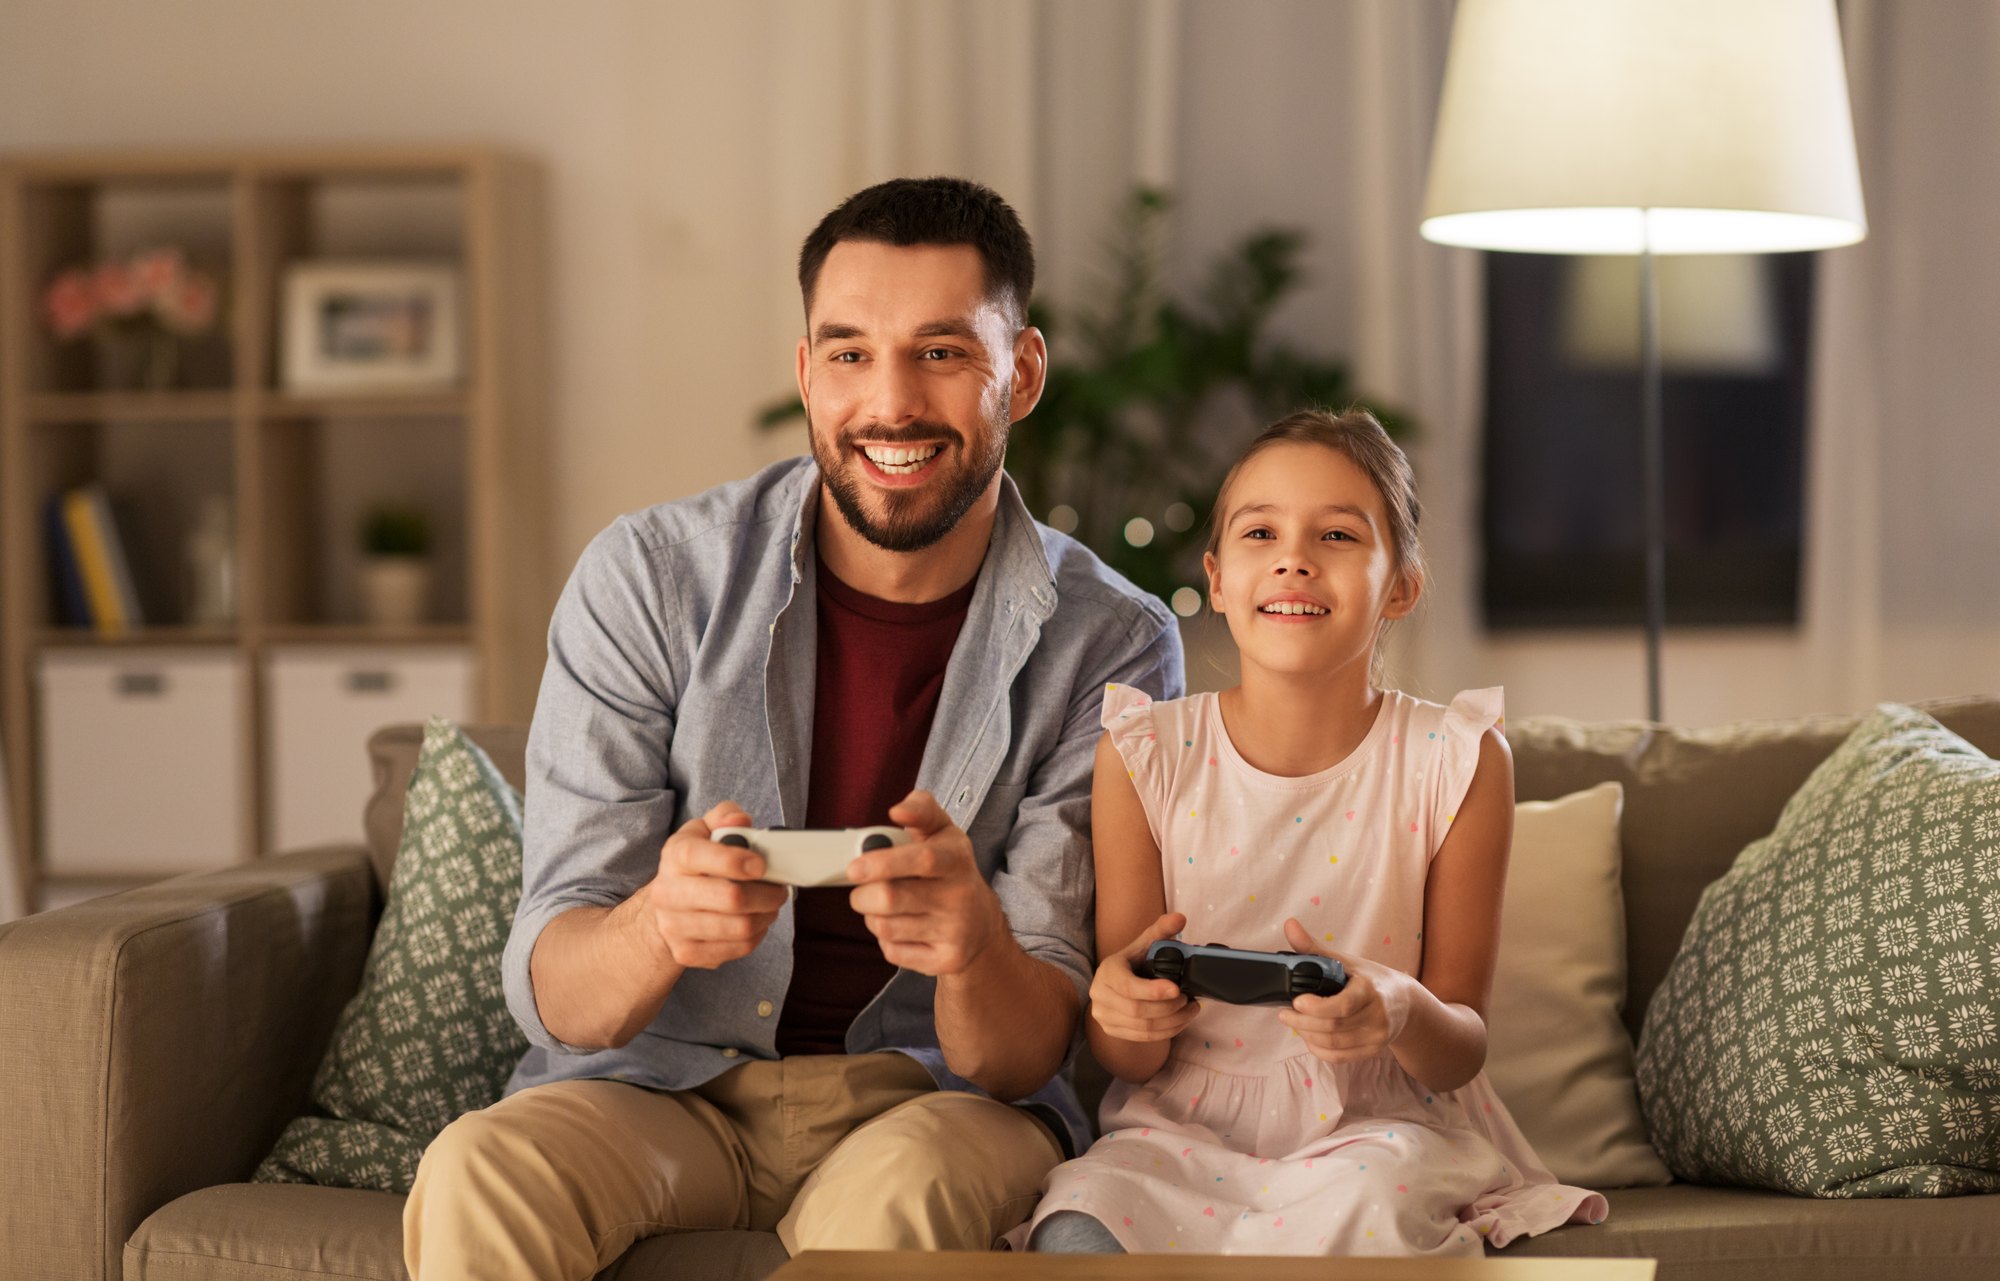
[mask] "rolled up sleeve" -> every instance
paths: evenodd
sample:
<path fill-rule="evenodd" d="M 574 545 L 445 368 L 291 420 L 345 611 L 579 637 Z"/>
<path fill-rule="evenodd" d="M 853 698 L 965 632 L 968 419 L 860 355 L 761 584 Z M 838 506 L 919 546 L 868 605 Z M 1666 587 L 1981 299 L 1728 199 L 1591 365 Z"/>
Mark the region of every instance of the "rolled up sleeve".
<path fill-rule="evenodd" d="M 1006 855 L 992 882 L 1018 942 L 1026 954 L 1056 967 L 1070 979 L 1081 1003 L 1088 991 L 1095 964 L 1093 908 L 1094 876 L 1090 828 L 1090 800 L 1103 687 L 1108 683 L 1136 686 L 1160 700 L 1181 696 L 1183 683 L 1180 632 L 1168 615 L 1147 610 L 1129 634 L 1098 663 L 1085 665 L 1071 691 L 1059 742 L 1034 771 L 1006 847 Z"/>
<path fill-rule="evenodd" d="M 529 962 L 541 933 L 554 918 L 579 906 L 615 907 L 652 878 L 679 799 L 669 784 L 668 760 L 684 658 L 672 653 L 674 583 L 663 573 L 629 519 L 621 519 L 598 536 L 579 559 L 551 619 L 548 655 L 527 745 L 522 895 L 503 958 L 503 984 L 510 1011 L 533 1044 L 562 1053 L 583 1053 L 551 1035 L 539 1016 Z"/>

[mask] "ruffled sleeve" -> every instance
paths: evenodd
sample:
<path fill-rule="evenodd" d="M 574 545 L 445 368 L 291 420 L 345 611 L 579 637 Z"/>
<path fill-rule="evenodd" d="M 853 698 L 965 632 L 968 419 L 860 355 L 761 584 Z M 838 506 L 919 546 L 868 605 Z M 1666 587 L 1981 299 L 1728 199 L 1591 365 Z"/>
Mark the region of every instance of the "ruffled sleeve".
<path fill-rule="evenodd" d="M 1478 768 L 1482 739 L 1487 730 L 1501 724 L 1504 718 L 1504 690 L 1498 687 L 1460 692 L 1445 708 L 1439 731 L 1440 743 L 1429 812 L 1430 820 L 1429 852 L 1434 855 L 1444 840 Z"/>
<path fill-rule="evenodd" d="M 1099 720 L 1125 764 L 1139 797 L 1150 815 L 1156 815 L 1167 788 L 1158 748 L 1154 701 L 1145 691 L 1135 686 L 1107 684 Z"/>

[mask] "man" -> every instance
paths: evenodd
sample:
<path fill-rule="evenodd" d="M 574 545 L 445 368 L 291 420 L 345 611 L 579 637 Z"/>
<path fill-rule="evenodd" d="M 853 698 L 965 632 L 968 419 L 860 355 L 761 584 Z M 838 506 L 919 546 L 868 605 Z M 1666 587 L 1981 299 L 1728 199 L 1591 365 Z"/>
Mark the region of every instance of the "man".
<path fill-rule="evenodd" d="M 1091 973 L 1088 804 L 1099 704 L 1108 681 L 1176 697 L 1183 677 L 1172 616 L 1073 542 L 1033 522 L 1001 467 L 1010 426 L 1031 412 L 1045 383 L 1046 342 L 1026 321 L 1033 252 L 1015 212 L 986 187 L 937 177 L 889 182 L 860 192 L 820 222 L 799 255 L 808 331 L 796 349 L 813 457 L 619 520 L 585 551 L 557 608 L 529 749 L 524 892 L 504 962 L 509 1005 L 534 1044 L 500 1103 L 448 1126 L 424 1157 L 405 1215 L 406 1256 L 414 1277 L 589 1277 L 649 1233 L 700 1228 L 774 1229 L 788 1248 L 985 1248 L 1032 1210 L 1045 1172 L 1085 1140 L 1074 1096 L 1061 1078 Z M 792 891 L 760 880 L 761 858 L 708 839 L 721 826 L 829 828 L 886 823 L 913 829 L 913 843 L 856 858 L 849 888 Z"/>

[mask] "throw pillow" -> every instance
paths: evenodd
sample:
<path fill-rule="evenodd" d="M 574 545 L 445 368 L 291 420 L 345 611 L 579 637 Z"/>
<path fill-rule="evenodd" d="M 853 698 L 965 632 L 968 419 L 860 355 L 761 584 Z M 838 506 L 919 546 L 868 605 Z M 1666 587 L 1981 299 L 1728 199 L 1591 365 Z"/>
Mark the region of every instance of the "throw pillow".
<path fill-rule="evenodd" d="M 1626 996 L 1626 947 L 1620 833 L 1623 789 L 1614 781 L 1555 800 L 1517 804 L 1498 956 L 1490 1004 L 1486 1074 L 1543 1163 L 1561 1181 L 1576 1187 L 1605 1188 L 1665 1184 L 1672 1178 L 1647 1139 L 1634 1081 L 1633 1044 L 1620 1018 Z"/>
<path fill-rule="evenodd" d="M 406 819 L 382 918 L 373 939 L 359 990 L 343 1011 L 311 1089 L 309 1112 L 291 1122 L 252 1178 L 261 1182 L 300 1182 L 408 1193 L 422 1152 L 442 1128 L 462 1113 L 494 1103 L 528 1045 L 505 1005 L 499 968 L 521 888 L 521 800 L 482 751 L 445 719 L 430 720 L 408 791 Z"/>
<path fill-rule="evenodd" d="M 1789 800 L 1772 835 L 1748 845 L 1731 869 L 1706 890 L 1648 1016 L 1639 1048 L 1639 1089 L 1654 1142 L 1676 1175 L 1698 1182 L 1746 1184 L 1823 1197 L 1934 1196 L 2000 1191 L 2000 805 L 2000 765 L 1913 708 L 1885 705 L 1860 725 Z"/>

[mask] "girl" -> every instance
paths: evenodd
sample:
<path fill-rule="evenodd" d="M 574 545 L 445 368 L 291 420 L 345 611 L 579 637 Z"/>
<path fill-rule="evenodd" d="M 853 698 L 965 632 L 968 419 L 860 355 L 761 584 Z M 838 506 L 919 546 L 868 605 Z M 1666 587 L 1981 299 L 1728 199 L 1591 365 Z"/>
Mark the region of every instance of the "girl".
<path fill-rule="evenodd" d="M 1102 1106 L 1103 1139 L 1052 1173 L 1036 1216 L 1013 1237 L 1041 1250 L 1465 1256 L 1573 1221 L 1602 1221 L 1608 1206 L 1599 1194 L 1558 1184 L 1540 1164 L 1483 1075 L 1485 1022 L 1511 833 L 1513 786 L 1498 689 L 1463 692 L 1447 708 L 1376 686 L 1383 633 L 1414 609 L 1423 585 L 1413 478 L 1406 458 L 1369 413 L 1298 412 L 1262 432 L 1224 479 L 1204 560 L 1212 607 L 1224 615 L 1242 660 L 1239 686 L 1161 704 L 1123 686 L 1106 689 L 1093 795 L 1099 964 L 1086 1029 L 1094 1055 L 1116 1078 Z M 1289 1008 L 1186 1001 L 1172 982 L 1139 978 L 1132 967 L 1154 940 L 1176 937 L 1243 948 L 1337 956 L 1350 980 L 1336 997 L 1300 996 Z"/>

